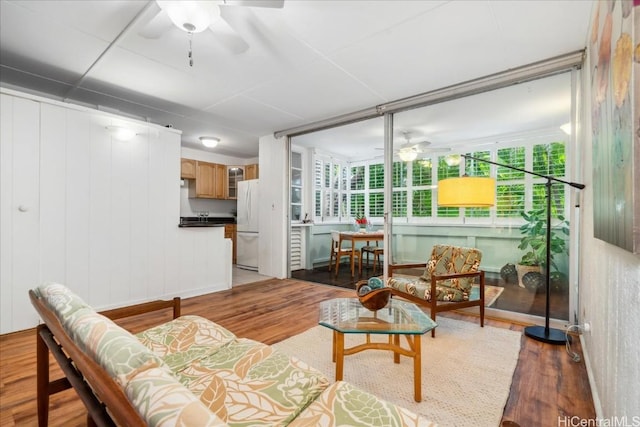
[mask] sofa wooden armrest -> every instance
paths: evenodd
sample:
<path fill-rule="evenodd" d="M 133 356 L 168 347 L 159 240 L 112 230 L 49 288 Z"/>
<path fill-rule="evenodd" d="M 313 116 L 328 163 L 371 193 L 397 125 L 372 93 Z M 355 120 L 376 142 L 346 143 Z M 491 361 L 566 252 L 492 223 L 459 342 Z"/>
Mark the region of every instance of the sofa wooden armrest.
<path fill-rule="evenodd" d="M 55 314 L 34 291 L 30 289 L 29 296 L 34 307 L 44 322 L 37 329 L 37 392 L 38 426 L 48 426 L 49 396 L 72 387 L 75 389 L 88 411 L 88 425 L 109 426 L 116 425 L 127 426 L 142 426 L 146 425 L 121 388 L 115 381 L 95 360 L 84 352 L 67 333 Z M 180 312 L 180 297 L 169 301 L 155 301 L 125 308 L 105 311 L 105 313 L 116 318 L 128 317 L 162 309 L 173 308 L 174 319 Z M 65 378 L 50 381 L 49 360 L 49 351 L 53 354 L 65 375 Z M 105 411 L 108 406 L 109 412 Z"/>

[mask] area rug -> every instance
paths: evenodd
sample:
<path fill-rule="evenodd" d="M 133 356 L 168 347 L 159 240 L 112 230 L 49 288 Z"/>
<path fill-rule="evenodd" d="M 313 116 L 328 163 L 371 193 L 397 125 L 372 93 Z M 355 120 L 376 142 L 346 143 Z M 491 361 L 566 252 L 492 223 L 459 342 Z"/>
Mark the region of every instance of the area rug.
<path fill-rule="evenodd" d="M 422 337 L 422 402 L 415 402 L 413 398 L 413 360 L 401 356 L 401 364 L 393 364 L 393 354 L 389 351 L 369 350 L 345 357 L 344 374 L 343 380 L 372 393 L 381 398 L 409 409 L 442 426 L 498 426 L 507 400 L 521 345 L 521 333 L 509 330 L 487 326 L 481 329 L 480 324 L 439 317 L 435 339 L 428 334 Z M 274 347 L 309 364 L 322 372 L 331 379 L 335 378 L 335 365 L 331 359 L 332 331 L 322 326 L 315 326 L 305 332 L 278 343 Z M 346 334 L 345 346 L 350 347 L 364 341 L 364 335 Z M 386 335 L 372 335 L 372 340 L 386 340 Z M 408 344 L 402 339 L 403 347 Z"/>

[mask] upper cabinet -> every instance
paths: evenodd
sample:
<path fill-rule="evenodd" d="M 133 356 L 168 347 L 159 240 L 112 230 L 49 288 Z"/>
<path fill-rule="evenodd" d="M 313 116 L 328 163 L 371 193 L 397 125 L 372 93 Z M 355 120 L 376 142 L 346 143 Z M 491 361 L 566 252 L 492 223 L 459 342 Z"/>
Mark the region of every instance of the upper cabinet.
<path fill-rule="evenodd" d="M 245 175 L 244 167 L 240 166 L 228 166 L 227 169 L 228 186 L 227 189 L 227 197 L 230 199 L 237 199 L 237 190 L 238 186 L 237 183 L 245 179 L 244 173 Z"/>
<path fill-rule="evenodd" d="M 196 198 L 225 199 L 237 199 L 237 183 L 242 180 L 258 178 L 258 164 L 242 166 L 229 166 L 221 164 L 206 162 L 183 158 L 181 160 L 181 179 L 189 179 L 189 198 Z"/>
<path fill-rule="evenodd" d="M 181 161 L 181 179 L 196 179 L 196 161 L 192 159 L 188 159 L 182 158 Z"/>
<path fill-rule="evenodd" d="M 258 179 L 259 177 L 259 169 L 258 164 L 251 164 L 245 166 L 245 179 L 249 180 L 252 179 Z"/>
<path fill-rule="evenodd" d="M 194 198 L 201 198 L 222 199 L 226 199 L 226 166 L 224 165 L 200 161 L 196 161 L 195 170 L 195 179 L 189 181 L 189 197 Z"/>
<path fill-rule="evenodd" d="M 216 198 L 215 183 L 215 164 L 206 162 L 196 161 L 196 169 L 195 180 L 189 182 L 189 197 L 204 198 Z"/>
<path fill-rule="evenodd" d="M 226 190 L 227 186 L 226 177 L 227 173 L 227 169 L 226 165 L 218 164 L 214 164 L 214 171 L 215 175 L 214 180 L 214 198 L 219 199 L 227 199 L 227 192 Z"/>

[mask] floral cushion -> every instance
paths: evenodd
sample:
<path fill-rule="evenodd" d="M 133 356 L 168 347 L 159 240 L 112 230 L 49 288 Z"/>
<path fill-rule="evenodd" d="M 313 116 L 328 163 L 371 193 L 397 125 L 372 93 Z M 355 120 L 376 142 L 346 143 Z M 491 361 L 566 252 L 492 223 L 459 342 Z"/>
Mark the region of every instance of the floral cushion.
<path fill-rule="evenodd" d="M 431 281 L 431 274 L 442 275 L 456 273 L 466 273 L 478 271 L 482 255 L 478 249 L 452 246 L 446 245 L 434 245 L 430 259 L 427 263 L 426 270 L 422 277 L 426 281 Z M 468 294 L 470 292 L 473 282 L 473 278 L 462 278 L 460 279 L 449 279 L 437 283 L 438 285 L 458 289 Z"/>
<path fill-rule="evenodd" d="M 434 245 L 431 256 L 426 266 L 424 274 L 418 278 L 413 277 L 393 276 L 389 279 L 387 285 L 399 291 L 431 302 L 431 274 L 442 275 L 457 273 L 468 273 L 478 271 L 482 255 L 478 249 L 458 247 L 446 245 Z M 459 279 L 452 279 L 438 280 L 436 284 L 436 301 L 468 301 L 475 278 L 461 278 Z"/>
<path fill-rule="evenodd" d="M 132 377 L 138 373 L 147 369 L 160 367 L 170 372 L 163 362 L 161 358 L 149 350 L 130 333 L 122 328 L 106 317 L 90 310 L 82 310 L 76 312 L 78 316 L 73 316 L 73 321 L 67 323 L 65 327 L 78 346 L 82 349 L 104 368 L 123 388 Z"/>
<path fill-rule="evenodd" d="M 227 425 L 205 406 L 202 402 L 175 379 L 173 375 L 161 369 L 154 368 L 139 372 L 125 386 L 125 393 L 143 419 L 152 427 L 195 426 L 223 426 Z"/>
<path fill-rule="evenodd" d="M 196 361 L 175 375 L 179 380 L 221 419 L 231 426 L 263 426 L 286 425 L 292 420 L 329 385 L 329 380 L 321 373 L 299 360 L 292 358 L 262 343 L 247 339 L 237 339 L 206 358 Z"/>
<path fill-rule="evenodd" d="M 55 282 L 46 282 L 35 289 L 36 294 L 43 299 L 45 303 L 51 310 L 55 312 L 62 324 L 64 324 L 63 320 L 78 310 L 84 308 L 93 310 L 90 306 L 83 301 L 79 296 L 63 285 Z"/>
<path fill-rule="evenodd" d="M 179 371 L 193 362 L 216 352 L 222 347 L 235 339 L 235 335 L 223 327 L 199 316 L 187 315 L 137 334 L 139 341 L 156 354 L 160 356 L 173 372 Z"/>
<path fill-rule="evenodd" d="M 431 301 L 431 284 L 429 281 L 425 281 L 422 276 L 418 278 L 398 277 L 393 276 L 388 279 L 388 286 L 393 288 L 401 292 L 418 297 L 427 301 Z M 441 301 L 465 301 L 469 300 L 469 294 L 458 289 L 446 286 L 436 285 L 436 300 Z"/>
<path fill-rule="evenodd" d="M 374 426 L 397 427 L 436 427 L 433 423 L 424 418 L 394 404 L 381 400 L 374 396 L 345 382 L 339 381 L 329 387 L 294 420 L 290 423 L 288 427 L 297 427 L 320 426 L 324 427 L 343 426 Z"/>
<path fill-rule="evenodd" d="M 122 386 L 126 384 L 129 378 L 138 372 L 150 368 L 163 366 L 162 359 L 155 355 L 144 346 L 131 334 L 104 316 L 97 313 L 80 298 L 68 288 L 58 283 L 45 283 L 37 288 L 36 292 L 58 317 L 59 321 L 76 344 L 99 364 Z"/>

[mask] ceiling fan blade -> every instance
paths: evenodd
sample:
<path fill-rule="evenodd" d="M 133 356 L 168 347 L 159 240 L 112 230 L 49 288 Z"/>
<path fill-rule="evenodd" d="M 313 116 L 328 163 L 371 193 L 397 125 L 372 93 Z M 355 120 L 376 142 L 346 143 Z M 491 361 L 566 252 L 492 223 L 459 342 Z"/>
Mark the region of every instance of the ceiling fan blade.
<path fill-rule="evenodd" d="M 226 0 L 224 5 L 241 6 L 254 7 L 277 8 L 284 8 L 284 0 Z"/>
<path fill-rule="evenodd" d="M 155 7 L 155 14 L 151 18 L 142 28 L 138 33 L 141 37 L 149 39 L 157 39 L 161 37 L 164 33 L 170 30 L 173 26 L 173 24 L 165 11 L 161 10 L 156 2 Z"/>
<path fill-rule="evenodd" d="M 249 44 L 229 25 L 221 11 L 221 16 L 213 20 L 209 28 L 214 32 L 216 39 L 220 41 L 229 51 L 235 54 L 243 53 L 249 49 Z"/>

